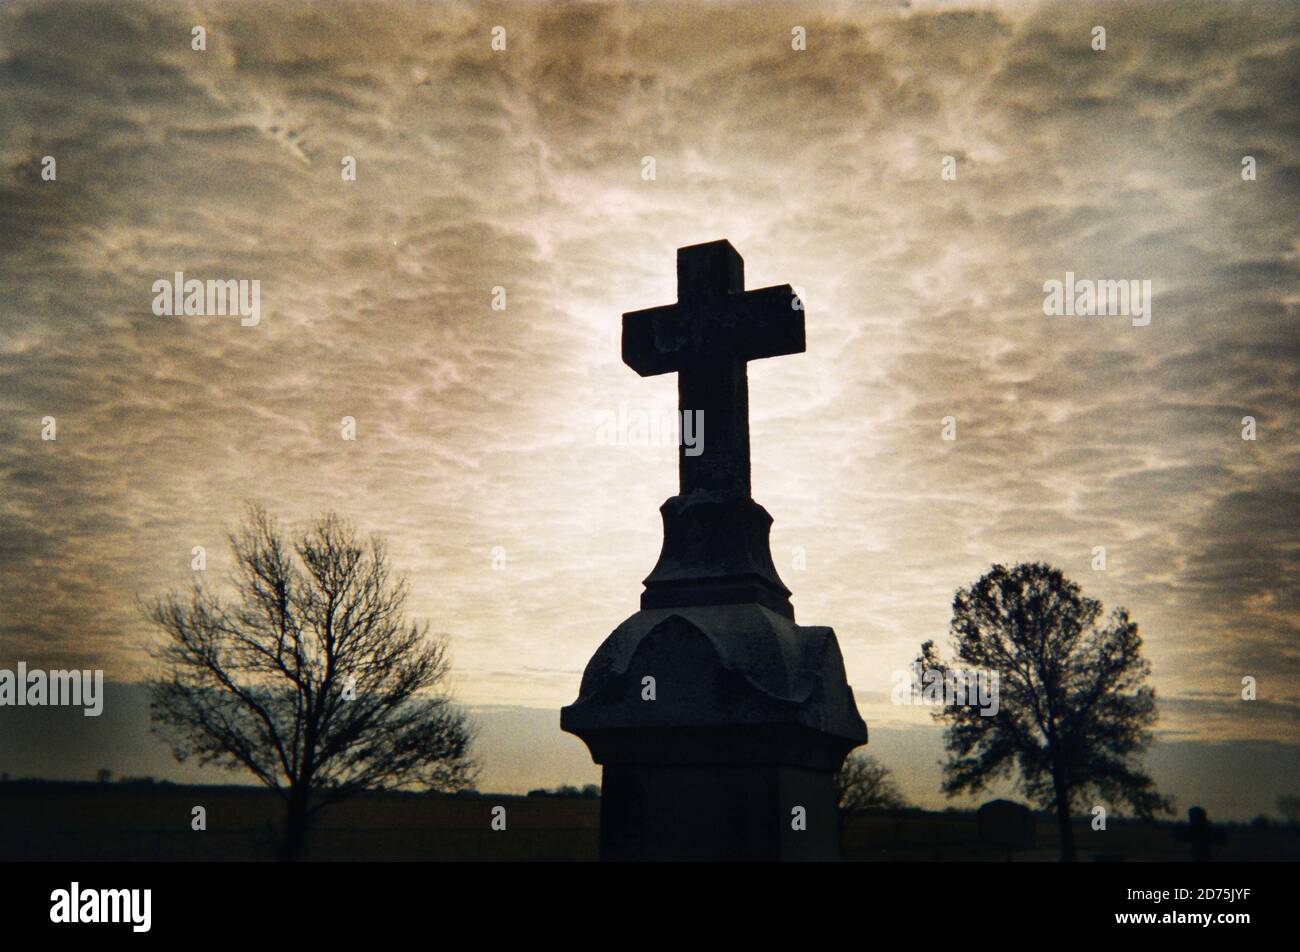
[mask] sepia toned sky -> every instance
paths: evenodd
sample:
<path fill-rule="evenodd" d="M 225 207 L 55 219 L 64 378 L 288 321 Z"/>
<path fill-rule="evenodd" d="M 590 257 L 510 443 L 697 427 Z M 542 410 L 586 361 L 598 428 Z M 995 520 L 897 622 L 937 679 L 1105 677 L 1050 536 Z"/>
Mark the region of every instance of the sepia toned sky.
<path fill-rule="evenodd" d="M 750 365 L 754 497 L 774 515 L 773 553 L 802 623 L 834 626 L 860 706 L 872 729 L 938 732 L 922 710 L 889 705 L 890 679 L 930 637 L 945 643 L 952 593 L 998 561 L 1047 560 L 1139 623 L 1160 700 L 1159 739 L 1223 751 L 1248 743 L 1296 766 L 1300 740 L 1300 397 L 1299 282 L 1300 17 L 1292 4 L 635 4 L 17 4 L 0 10 L 0 665 L 103 667 L 113 682 L 139 682 L 149 671 L 137 600 L 189 583 L 192 546 L 206 546 L 210 581 L 231 568 L 223 536 L 251 500 L 294 524 L 330 508 L 385 536 L 411 584 L 410 612 L 450 638 L 458 699 L 477 710 L 554 709 L 574 699 L 586 658 L 629 613 L 659 552 L 659 504 L 677 489 L 672 445 L 623 446 L 601 436 L 612 414 L 665 414 L 676 406 L 674 377 L 640 378 L 618 359 L 619 314 L 675 299 L 674 249 L 726 236 L 745 258 L 749 287 L 792 283 L 807 303 L 808 353 Z M 1151 322 L 1043 315 L 1043 284 L 1066 275 L 1152 282 Z M 261 319 L 154 316 L 152 283 L 180 270 L 188 277 L 261 281 Z M 546 758 L 578 742 L 543 732 L 492 775 L 506 789 Z M 207 28 L 207 51 L 190 49 L 193 25 Z M 1258 701 L 1240 700 L 1244 676 L 1258 680 Z M 43 156 L 56 157 L 57 180 L 41 181 Z M 792 27 L 806 27 L 807 50 L 791 50 Z M 56 417 L 57 441 L 41 440 L 43 417 Z M 356 157 L 356 182 L 339 175 L 343 156 Z M 507 49 L 490 49 L 494 25 L 506 27 Z M 1257 440 L 1242 440 L 1242 417 L 1257 420 Z M 356 441 L 341 439 L 341 418 L 356 419 Z M 1092 50 L 1093 26 L 1106 27 L 1106 50 Z M 956 180 L 940 178 L 944 156 L 956 159 Z"/>

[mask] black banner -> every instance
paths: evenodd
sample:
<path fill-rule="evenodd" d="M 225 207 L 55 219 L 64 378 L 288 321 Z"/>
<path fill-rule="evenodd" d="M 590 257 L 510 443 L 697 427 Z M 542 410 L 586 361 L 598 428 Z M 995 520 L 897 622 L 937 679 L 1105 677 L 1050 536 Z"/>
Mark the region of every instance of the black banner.
<path fill-rule="evenodd" d="M 417 934 L 432 926 L 441 934 L 451 927 L 537 935 L 578 931 L 576 942 L 594 922 L 619 929 L 660 931 L 679 919 L 683 928 L 755 933 L 842 919 L 847 928 L 876 930 L 891 922 L 906 931 L 944 943 L 960 933 L 972 941 L 1011 929 L 1024 937 L 1118 935 L 1184 941 L 1193 934 L 1228 942 L 1261 929 L 1279 929 L 1295 915 L 1282 907 L 1295 869 L 1287 864 L 866 864 L 712 865 L 525 864 L 199 864 L 6 864 L 2 911 L 6 937 L 71 932 L 82 938 L 113 935 L 124 941 L 269 938 L 372 942 L 389 930 Z"/>

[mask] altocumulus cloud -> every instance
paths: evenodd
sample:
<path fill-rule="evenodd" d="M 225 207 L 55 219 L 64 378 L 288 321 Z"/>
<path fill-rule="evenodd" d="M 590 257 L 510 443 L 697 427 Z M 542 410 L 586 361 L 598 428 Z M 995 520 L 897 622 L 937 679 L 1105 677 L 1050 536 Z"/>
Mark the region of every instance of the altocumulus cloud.
<path fill-rule="evenodd" d="M 675 490 L 672 448 L 600 445 L 596 417 L 620 406 L 670 410 L 673 380 L 640 380 L 618 362 L 617 315 L 673 299 L 673 249 L 726 235 L 747 259 L 749 285 L 795 283 L 809 302 L 809 353 L 751 368 L 755 496 L 775 515 L 773 550 L 804 621 L 837 626 L 854 686 L 879 699 L 925 638 L 944 636 L 952 592 L 996 561 L 1047 558 L 1141 623 L 1173 736 L 1293 740 L 1297 705 L 1298 340 L 1295 330 L 1297 184 L 1297 14 L 1293 5 L 766 5 L 760 8 L 580 5 L 320 4 L 312 5 L 15 3 L 0 9 L 0 543 L 0 656 L 46 666 L 104 667 L 120 682 L 141 677 L 145 639 L 134 598 L 189 581 L 191 547 L 207 546 L 210 575 L 226 569 L 223 531 L 251 498 L 293 521 L 331 507 L 388 536 L 413 585 L 412 609 L 451 636 L 460 698 L 470 703 L 554 707 L 573 698 L 582 664 L 609 629 L 630 611 L 659 547 L 657 505 Z M 1042 283 L 1065 274 L 1152 281 L 1152 322 L 1044 317 Z M 261 281 L 262 322 L 153 316 L 150 286 L 171 274 Z M 866 703 L 868 720 L 923 723 L 924 713 Z M 1243 675 L 1257 677 L 1267 706 L 1236 701 Z M 40 440 L 42 417 L 58 419 L 58 441 Z M 40 180 L 43 156 L 57 157 L 57 181 Z M 207 28 L 207 51 L 190 49 L 193 25 Z M 790 50 L 794 25 L 807 28 L 807 51 Z M 1241 180 L 1242 156 L 1256 157 L 1258 180 Z M 1241 440 L 1241 417 L 1256 418 L 1259 439 Z M 508 29 L 504 53 L 488 45 L 495 24 Z M 357 420 L 357 441 L 339 439 L 342 417 Z M 357 181 L 341 180 L 342 157 L 356 157 Z M 1089 46 L 1095 24 L 1108 30 L 1104 53 Z M 1107 547 L 1107 570 L 1091 570 L 1093 547 Z M 956 418 L 957 440 L 939 439 L 945 416 Z M 956 181 L 940 179 L 944 156 L 956 159 Z M 641 179 L 642 157 L 655 157 L 655 181 Z M 494 287 L 506 288 L 506 310 L 490 308 Z"/>

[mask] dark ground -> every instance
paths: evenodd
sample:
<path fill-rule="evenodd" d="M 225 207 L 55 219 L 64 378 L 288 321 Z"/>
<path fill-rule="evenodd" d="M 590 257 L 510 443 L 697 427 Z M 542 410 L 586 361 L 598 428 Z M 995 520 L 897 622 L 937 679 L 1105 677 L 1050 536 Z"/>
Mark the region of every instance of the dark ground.
<path fill-rule="evenodd" d="M 0 783 L 0 860 L 71 861 L 129 860 L 253 860 L 269 858 L 281 804 L 274 795 L 257 788 L 118 783 L 19 782 Z M 447 797 L 387 794 L 370 795 L 332 807 L 323 813 L 309 843 L 309 859 L 429 861 L 592 860 L 596 858 L 599 800 L 502 796 Z M 915 861 L 1006 860 L 1006 853 L 979 844 L 974 813 L 908 811 L 873 814 L 848 820 L 843 837 L 844 858 L 858 861 Z M 1110 819 L 1107 831 L 1094 831 L 1083 818 L 1076 821 L 1076 840 L 1081 860 L 1189 860 L 1189 848 L 1174 837 L 1174 823 L 1147 824 Z M 1300 828 L 1271 825 L 1261 830 L 1241 823 L 1223 826 L 1228 841 L 1214 853 L 1222 861 L 1300 861 Z M 1036 849 L 1015 853 L 1014 861 L 1053 860 L 1057 857 L 1055 823 L 1049 816 L 1038 817 Z M 197 805 L 207 808 L 207 831 L 191 830 L 191 809 Z M 490 829 L 492 807 L 506 806 L 507 830 Z"/>

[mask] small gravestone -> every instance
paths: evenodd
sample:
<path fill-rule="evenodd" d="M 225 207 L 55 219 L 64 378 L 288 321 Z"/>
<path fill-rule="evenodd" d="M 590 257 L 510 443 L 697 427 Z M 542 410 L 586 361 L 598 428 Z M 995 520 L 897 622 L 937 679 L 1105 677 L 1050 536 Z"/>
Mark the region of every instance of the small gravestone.
<path fill-rule="evenodd" d="M 1009 862 L 1012 850 L 1032 848 L 1035 844 L 1035 819 L 1031 810 L 1024 804 L 999 798 L 983 804 L 977 812 L 979 842 L 985 845 L 1005 850 Z"/>
<path fill-rule="evenodd" d="M 1197 805 L 1188 810 L 1188 823 L 1179 825 L 1174 834 L 1176 839 L 1187 843 L 1191 846 L 1193 862 L 1212 862 L 1212 846 L 1226 844 L 1226 834 L 1221 830 L 1215 830 L 1209 820 L 1206 811 Z"/>

